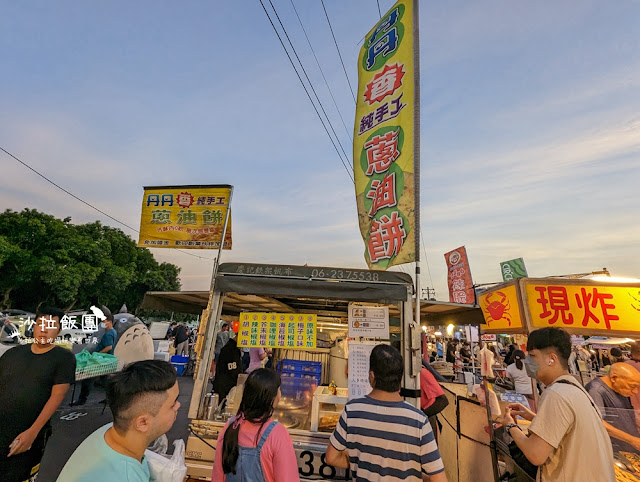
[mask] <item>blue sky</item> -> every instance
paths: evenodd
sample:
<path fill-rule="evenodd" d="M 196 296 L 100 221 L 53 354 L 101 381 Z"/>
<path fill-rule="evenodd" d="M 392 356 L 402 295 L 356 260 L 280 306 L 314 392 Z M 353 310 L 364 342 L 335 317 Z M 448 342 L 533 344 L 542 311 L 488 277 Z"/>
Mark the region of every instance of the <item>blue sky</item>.
<path fill-rule="evenodd" d="M 223 260 L 319 265 L 364 268 L 363 245 L 358 229 L 353 186 L 287 59 L 258 0 L 226 2 L 73 2 L 61 1 L 6 2 L 0 21 L 0 43 L 2 51 L 0 145 L 61 185 L 129 225 L 138 226 L 143 185 L 223 183 L 234 184 L 233 218 L 234 249 L 223 253 Z M 466 244 L 475 283 L 500 281 L 499 261 L 523 256 L 531 276 L 585 272 L 606 267 L 615 275 L 640 277 L 638 202 L 640 179 L 640 6 L 639 0 L 514 2 L 498 1 L 421 2 L 421 221 L 428 263 L 423 269 L 422 285 L 435 287 L 438 299 L 447 299 L 444 252 Z M 79 222 L 116 224 L 53 187 L 1 153 L 0 208 L 34 208 Z M 294 0 L 348 128 L 351 133 L 355 107 L 319 0 Z M 379 18 L 375 0 L 325 1 L 352 85 L 357 86 L 356 62 L 360 40 Z M 350 159 L 351 143 L 326 89 L 289 0 L 273 1 Z M 175 251 L 155 249 L 155 258 L 182 266 L 183 289 L 207 289 L 212 263 Z M 213 259 L 214 251 L 192 251 Z M 383 12 L 394 3 L 380 0 Z"/>

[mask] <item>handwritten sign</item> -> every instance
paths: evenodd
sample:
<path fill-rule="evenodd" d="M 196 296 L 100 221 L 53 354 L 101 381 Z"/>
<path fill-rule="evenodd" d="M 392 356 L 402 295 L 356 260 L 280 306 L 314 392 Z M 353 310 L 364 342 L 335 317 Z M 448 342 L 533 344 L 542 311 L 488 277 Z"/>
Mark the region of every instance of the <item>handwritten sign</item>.
<path fill-rule="evenodd" d="M 317 315 L 311 314 L 265 313 L 246 312 L 240 314 L 237 345 L 242 348 L 261 347 L 296 349 L 312 349 L 316 347 L 316 337 Z"/>
<path fill-rule="evenodd" d="M 348 359 L 349 379 L 348 385 L 349 391 L 348 400 L 363 397 L 371 392 L 372 388 L 369 382 L 370 360 L 371 352 L 375 346 L 380 343 L 369 341 L 362 342 L 354 340 L 349 340 L 349 355 Z"/>

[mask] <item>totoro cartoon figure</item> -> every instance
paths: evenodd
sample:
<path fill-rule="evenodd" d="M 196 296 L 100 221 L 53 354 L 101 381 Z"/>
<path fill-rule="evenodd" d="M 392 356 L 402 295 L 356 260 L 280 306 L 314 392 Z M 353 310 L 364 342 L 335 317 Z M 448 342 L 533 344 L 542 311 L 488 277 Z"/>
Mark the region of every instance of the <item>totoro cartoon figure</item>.
<path fill-rule="evenodd" d="M 141 324 L 144 326 L 143 322 L 133 314 L 128 313 L 127 309 L 126 304 L 123 304 L 118 313 L 114 315 L 114 320 L 113 325 L 116 330 L 117 334 L 117 340 L 119 340 L 124 333 L 132 326 L 137 324 Z"/>
<path fill-rule="evenodd" d="M 154 347 L 152 339 L 148 329 L 140 319 L 131 314 L 127 313 L 127 308 L 124 304 L 118 314 L 114 315 L 114 327 L 118 335 L 116 344 L 114 354 L 119 359 L 118 368 L 120 369 L 127 364 L 137 361 L 154 359 Z"/>

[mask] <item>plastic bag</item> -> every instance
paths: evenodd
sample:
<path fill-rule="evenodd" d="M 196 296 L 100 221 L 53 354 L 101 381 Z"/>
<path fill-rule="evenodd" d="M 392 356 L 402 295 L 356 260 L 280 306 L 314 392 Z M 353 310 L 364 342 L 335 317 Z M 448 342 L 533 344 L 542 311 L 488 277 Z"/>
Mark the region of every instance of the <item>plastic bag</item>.
<path fill-rule="evenodd" d="M 154 440 L 147 449 L 158 454 L 165 455 L 168 449 L 168 439 L 165 433 L 162 436 Z"/>
<path fill-rule="evenodd" d="M 489 387 L 488 391 L 489 397 L 489 403 L 491 414 L 493 418 L 497 417 L 501 415 L 501 411 L 498 399 L 496 394 L 490 386 Z M 482 406 L 486 406 L 486 402 L 484 389 L 481 385 L 475 384 L 473 387 L 473 393 L 477 396 L 478 400 Z"/>
<path fill-rule="evenodd" d="M 185 445 L 182 439 L 174 440 L 174 452 L 170 459 L 168 456 L 161 455 L 147 449 L 144 454 L 149 466 L 152 481 L 157 482 L 183 482 L 186 475 L 187 469 L 185 462 Z"/>

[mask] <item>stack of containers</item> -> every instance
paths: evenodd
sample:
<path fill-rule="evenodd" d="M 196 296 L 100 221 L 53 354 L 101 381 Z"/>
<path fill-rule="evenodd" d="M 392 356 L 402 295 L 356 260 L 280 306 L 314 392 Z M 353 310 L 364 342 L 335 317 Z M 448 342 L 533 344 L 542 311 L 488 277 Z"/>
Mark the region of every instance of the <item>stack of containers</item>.
<path fill-rule="evenodd" d="M 316 387 L 321 384 L 322 374 L 322 362 L 283 359 L 278 365 L 278 370 L 281 376 L 281 388 L 282 396 L 299 400 L 304 397 L 305 393 L 313 393 Z"/>

